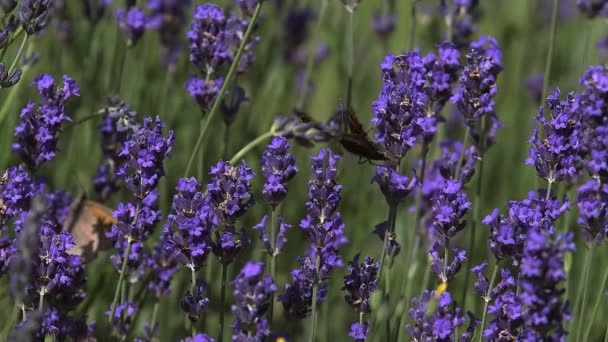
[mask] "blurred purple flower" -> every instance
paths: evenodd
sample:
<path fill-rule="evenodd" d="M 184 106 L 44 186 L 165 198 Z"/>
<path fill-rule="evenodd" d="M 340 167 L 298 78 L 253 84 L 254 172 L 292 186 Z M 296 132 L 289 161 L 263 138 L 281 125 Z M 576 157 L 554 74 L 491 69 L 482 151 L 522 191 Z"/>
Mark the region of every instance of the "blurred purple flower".
<path fill-rule="evenodd" d="M 263 153 L 261 162 L 262 166 L 262 172 L 265 178 L 266 182 L 262 191 L 264 199 L 274 208 L 286 197 L 288 189 L 286 183 L 294 177 L 298 171 L 295 161 L 295 157 L 288 152 L 290 147 L 286 138 L 282 137 L 273 137 L 271 143 L 267 146 L 267 150 Z"/>
<path fill-rule="evenodd" d="M 209 300 L 206 296 L 207 288 L 207 284 L 201 279 L 196 279 L 193 292 L 187 291 L 183 299 L 181 300 L 180 305 L 182 309 L 187 315 L 192 322 L 196 322 L 200 317 L 203 311 L 209 303 Z"/>
<path fill-rule="evenodd" d="M 47 26 L 49 19 L 49 14 L 53 1 L 49 0 L 22 0 L 20 6 L 18 16 L 19 21 L 26 33 L 31 36 L 38 34 L 41 31 Z"/>

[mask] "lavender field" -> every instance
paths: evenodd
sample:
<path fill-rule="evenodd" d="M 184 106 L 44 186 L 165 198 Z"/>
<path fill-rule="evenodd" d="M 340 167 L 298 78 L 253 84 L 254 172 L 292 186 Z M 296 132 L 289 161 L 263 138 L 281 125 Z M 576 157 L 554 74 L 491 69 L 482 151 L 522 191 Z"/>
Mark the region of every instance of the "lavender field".
<path fill-rule="evenodd" d="M 235 0 L 0 0 L 0 341 L 390 341 L 608 341 L 608 0 Z"/>

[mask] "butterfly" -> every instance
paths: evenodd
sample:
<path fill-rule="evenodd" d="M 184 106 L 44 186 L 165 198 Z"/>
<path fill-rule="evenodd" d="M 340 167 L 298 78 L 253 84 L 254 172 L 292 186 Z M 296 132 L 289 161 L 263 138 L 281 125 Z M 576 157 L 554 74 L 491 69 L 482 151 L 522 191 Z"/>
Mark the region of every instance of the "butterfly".
<path fill-rule="evenodd" d="M 116 223 L 116 219 L 112 215 L 112 210 L 100 203 L 90 200 L 86 200 L 84 196 L 80 196 L 72 205 L 73 209 L 63 225 L 63 229 L 71 233 L 75 247 L 68 251 L 68 253 L 81 256 L 84 261 L 88 262 L 94 259 L 99 251 L 111 248 L 112 244 L 106 234 L 110 229 L 112 225 Z"/>
<path fill-rule="evenodd" d="M 359 157 L 368 161 L 386 161 L 393 162 L 397 159 L 385 148 L 371 139 L 356 116 L 355 111 L 349 110 L 339 112 L 324 125 L 326 133 L 336 138 L 342 147 L 351 153 Z M 308 114 L 302 111 L 294 110 L 294 115 L 298 117 L 303 123 L 312 123 L 316 121 Z M 335 126 L 341 126 L 343 121 L 346 121 L 346 128 L 342 129 L 336 129 Z"/>

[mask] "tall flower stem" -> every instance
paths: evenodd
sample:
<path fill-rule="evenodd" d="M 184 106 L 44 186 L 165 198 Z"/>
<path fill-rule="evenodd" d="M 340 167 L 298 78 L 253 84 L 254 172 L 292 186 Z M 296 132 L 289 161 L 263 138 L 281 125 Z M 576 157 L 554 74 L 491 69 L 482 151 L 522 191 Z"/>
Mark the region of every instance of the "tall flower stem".
<path fill-rule="evenodd" d="M 227 89 L 236 73 L 236 69 L 238 65 L 245 47 L 245 46 L 249 39 L 261 10 L 264 0 L 259 0 L 244 35 L 241 43 L 220 90 L 200 131 L 199 136 L 189 158 L 183 177 L 187 177 L 191 170 L 196 154 L 201 147 L 206 134 L 219 108 Z"/>
<path fill-rule="evenodd" d="M 591 316 L 588 320 L 588 323 L 581 341 L 585 341 L 589 340 L 589 335 L 598 310 L 601 302 L 602 302 L 602 298 L 608 281 L 608 268 L 606 268 L 600 286 L 596 299 L 595 304 L 592 311 Z"/>
<path fill-rule="evenodd" d="M 7 75 L 10 77 L 10 76 L 15 69 L 24 51 L 26 44 L 26 43 L 29 36 L 26 32 L 23 37 L 21 44 L 15 57 L 14 58 L 12 63 L 9 68 Z"/>
<path fill-rule="evenodd" d="M 150 327 L 153 329 L 155 327 L 157 319 L 158 311 L 160 304 L 158 301 L 154 304 L 152 315 Z"/>
<path fill-rule="evenodd" d="M 303 77 L 303 89 L 296 107 L 297 109 L 302 110 L 306 99 L 306 95 L 308 86 L 308 82 L 312 71 L 315 59 L 315 44 L 320 40 L 322 24 L 324 19 L 327 5 L 327 0 L 321 0 L 321 2 L 317 24 L 315 28 L 314 37 L 310 45 L 308 52 L 306 65 Z"/>
<path fill-rule="evenodd" d="M 224 311 L 226 291 L 226 280 L 228 264 L 222 264 L 221 280 L 220 301 L 219 324 L 218 342 L 223 342 L 224 322 L 225 315 Z"/>
<path fill-rule="evenodd" d="M 275 130 L 271 129 L 250 142 L 235 154 L 230 160 L 230 164 L 234 165 L 238 162 L 251 150 L 257 146 L 263 143 L 268 139 L 275 135 Z"/>
<path fill-rule="evenodd" d="M 553 0 L 553 4 L 551 22 L 549 42 L 545 63 L 543 86 L 541 100 L 543 102 L 546 97 L 549 85 L 551 68 L 552 64 L 554 47 L 556 38 L 557 21 L 559 5 L 559 0 Z"/>
<path fill-rule="evenodd" d="M 383 272 L 386 261 L 386 257 L 388 245 L 389 236 L 394 232 L 395 226 L 397 208 L 397 204 L 389 204 L 388 223 L 388 228 L 385 233 L 383 248 L 380 261 L 380 267 L 378 275 L 378 279 L 382 282 L 383 278 Z M 385 281 L 385 290 L 387 285 L 388 287 L 387 281 Z"/>
<path fill-rule="evenodd" d="M 270 273 L 273 281 L 276 281 L 276 252 L 276 233 L 278 217 L 278 207 L 273 207 L 271 215 L 271 234 L 270 241 L 272 249 L 271 251 L 271 258 Z M 268 326 L 272 331 L 272 326 L 274 307 L 274 292 L 271 293 L 270 301 L 268 321 Z"/>
<path fill-rule="evenodd" d="M 493 270 L 490 282 L 488 289 L 484 298 L 484 307 L 482 315 L 482 320 L 480 328 L 480 332 L 478 340 L 479 342 L 483 341 L 483 332 L 485 328 L 487 316 L 487 312 L 490 300 L 490 294 L 493 288 L 496 281 L 497 276 L 499 269 L 499 261 L 497 260 Z"/>
<path fill-rule="evenodd" d="M 347 102 L 347 110 L 351 111 L 352 107 L 352 87 L 353 79 L 354 57 L 354 32 L 353 23 L 354 11 L 348 9 L 349 17 L 347 31 L 347 47 L 348 51 L 346 60 L 347 62 L 347 74 L 348 72 L 347 81 L 347 92 L 346 96 Z"/>
<path fill-rule="evenodd" d="M 416 7 L 418 0 L 410 0 L 410 15 L 408 31 L 408 51 L 412 51 L 415 45 L 416 27 Z"/>
<path fill-rule="evenodd" d="M 581 341 L 580 336 L 586 311 L 589 279 L 592 258 L 594 249 L 593 246 L 590 246 L 587 252 L 586 261 L 584 267 L 583 289 L 578 291 L 576 307 L 579 307 L 579 304 L 581 309 L 578 311 L 578 315 L 577 336 L 576 341 Z M 582 302 L 579 303 L 581 293 L 582 291 Z M 576 315 L 573 317 L 577 317 Z"/>
<path fill-rule="evenodd" d="M 127 244 L 126 252 L 124 257 L 118 282 L 116 287 L 112 304 L 111 312 L 109 318 L 110 325 L 113 321 L 116 310 L 123 283 L 126 271 L 126 269 L 130 253 L 133 241 L 129 237 Z"/>
<path fill-rule="evenodd" d="M 317 317 L 317 295 L 318 287 L 320 279 L 318 279 L 313 285 L 311 301 L 312 301 L 310 330 L 309 342 L 314 342 L 315 338 L 316 323 Z M 316 265 L 315 267 L 317 276 L 319 273 L 321 258 L 321 250 L 317 249 L 316 261 Z"/>

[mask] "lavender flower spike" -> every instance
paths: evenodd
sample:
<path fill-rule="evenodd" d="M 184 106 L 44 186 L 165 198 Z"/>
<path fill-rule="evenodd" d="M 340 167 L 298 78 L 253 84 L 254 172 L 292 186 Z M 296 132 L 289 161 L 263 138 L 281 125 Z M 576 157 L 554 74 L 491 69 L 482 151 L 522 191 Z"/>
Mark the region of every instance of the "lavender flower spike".
<path fill-rule="evenodd" d="M 232 326 L 233 332 L 232 341 L 261 341 L 270 335 L 268 323 L 264 316 L 270 305 L 270 301 L 272 294 L 277 288 L 270 275 L 264 275 L 264 264 L 250 261 L 246 263 L 231 285 L 235 288 L 234 293 L 235 304 L 230 308 L 235 317 L 235 320 Z"/>
<path fill-rule="evenodd" d="M 262 193 L 266 201 L 274 208 L 287 196 L 287 182 L 294 177 L 298 170 L 295 164 L 295 157 L 287 151 L 290 147 L 286 138 L 282 137 L 274 137 L 262 156 L 262 171 L 266 180 Z"/>

